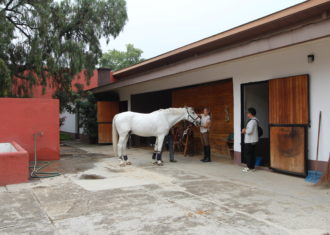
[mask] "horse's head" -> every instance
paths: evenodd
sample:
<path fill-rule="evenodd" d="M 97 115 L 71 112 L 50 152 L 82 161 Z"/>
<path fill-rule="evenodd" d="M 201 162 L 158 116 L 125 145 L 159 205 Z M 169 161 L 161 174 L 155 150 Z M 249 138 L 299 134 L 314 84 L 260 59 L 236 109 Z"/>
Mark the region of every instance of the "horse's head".
<path fill-rule="evenodd" d="M 201 121 L 198 115 L 197 115 L 192 107 L 185 107 L 187 112 L 186 114 L 186 118 L 184 118 L 188 121 L 192 122 L 195 126 L 199 126 L 201 122 Z"/>

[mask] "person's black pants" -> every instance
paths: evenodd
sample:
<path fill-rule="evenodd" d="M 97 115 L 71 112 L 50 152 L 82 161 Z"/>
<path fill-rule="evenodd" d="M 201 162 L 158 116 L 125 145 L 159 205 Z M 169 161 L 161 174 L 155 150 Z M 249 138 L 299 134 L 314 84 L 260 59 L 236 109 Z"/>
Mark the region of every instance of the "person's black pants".
<path fill-rule="evenodd" d="M 254 169 L 255 167 L 255 163 L 256 159 L 255 152 L 256 145 L 255 143 L 251 144 L 252 143 L 249 143 L 245 144 L 245 150 L 244 148 L 246 159 L 247 167 L 250 169 Z"/>

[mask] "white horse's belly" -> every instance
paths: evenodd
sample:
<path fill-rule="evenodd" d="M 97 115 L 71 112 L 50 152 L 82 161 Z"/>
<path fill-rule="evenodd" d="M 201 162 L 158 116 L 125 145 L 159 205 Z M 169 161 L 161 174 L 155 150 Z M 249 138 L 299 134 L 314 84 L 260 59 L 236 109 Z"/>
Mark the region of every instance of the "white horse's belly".
<path fill-rule="evenodd" d="M 159 126 L 157 126 L 157 122 L 156 122 L 149 117 L 143 116 L 137 116 L 132 119 L 132 130 L 131 128 L 132 133 L 141 136 L 146 137 L 153 136 L 157 136 L 159 131 Z"/>

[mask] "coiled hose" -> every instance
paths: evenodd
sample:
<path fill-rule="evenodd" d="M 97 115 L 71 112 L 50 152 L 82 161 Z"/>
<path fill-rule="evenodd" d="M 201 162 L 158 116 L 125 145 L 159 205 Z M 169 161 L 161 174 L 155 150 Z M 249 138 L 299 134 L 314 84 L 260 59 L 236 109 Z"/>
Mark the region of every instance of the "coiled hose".
<path fill-rule="evenodd" d="M 50 165 L 50 162 L 48 161 L 33 161 L 33 166 L 28 167 L 31 169 L 33 169 L 30 174 L 31 178 L 47 178 L 59 176 L 62 175 L 58 172 L 38 172 L 42 169 Z M 41 165 L 38 165 L 39 164 Z"/>
<path fill-rule="evenodd" d="M 38 172 L 42 169 L 50 165 L 50 162 L 48 161 L 37 161 L 37 137 L 43 135 L 43 132 L 37 132 L 33 134 L 34 138 L 34 157 L 33 166 L 28 167 L 33 170 L 31 172 L 30 174 L 31 178 L 48 178 L 57 176 L 61 175 L 60 173 L 56 172 Z M 38 164 L 39 162 L 39 166 Z"/>

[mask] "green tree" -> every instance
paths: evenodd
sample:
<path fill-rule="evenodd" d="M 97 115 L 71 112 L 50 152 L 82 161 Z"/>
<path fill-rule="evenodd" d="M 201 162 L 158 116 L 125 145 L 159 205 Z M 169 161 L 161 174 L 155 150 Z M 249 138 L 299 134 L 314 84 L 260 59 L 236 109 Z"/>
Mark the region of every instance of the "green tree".
<path fill-rule="evenodd" d="M 10 71 L 9 70 L 6 65 L 2 59 L 0 59 L 0 97 L 6 96 L 8 95 L 8 91 L 10 91 L 11 83 Z"/>
<path fill-rule="evenodd" d="M 125 0 L 6 0 L 0 0 L 0 91 L 0 96 L 7 96 L 14 95 L 23 96 L 29 93 L 29 88 L 38 85 L 55 87 L 61 93 L 69 95 L 71 91 L 71 82 L 74 75 L 85 69 L 88 80 L 89 79 L 102 54 L 99 40 L 106 37 L 108 43 L 109 39 L 119 35 L 127 20 L 126 4 Z M 18 94 L 11 94 L 11 83 L 17 83 L 18 88 Z M 19 82 L 13 78 L 21 78 Z"/>
<path fill-rule="evenodd" d="M 83 133 L 89 137 L 91 142 L 95 143 L 97 139 L 98 135 L 97 114 L 96 100 L 94 95 L 92 92 L 88 91 L 88 92 L 81 93 L 76 97 L 77 99 L 76 106 L 76 110 L 79 114 L 79 120 L 80 125 L 83 129 Z"/>
<path fill-rule="evenodd" d="M 143 60 L 141 57 L 143 51 L 139 49 L 134 47 L 133 44 L 127 44 L 126 47 L 126 51 L 119 51 L 114 49 L 107 52 L 103 54 L 100 60 L 100 66 L 102 67 L 109 68 L 115 71 L 125 68 L 138 63 L 142 62 Z"/>

